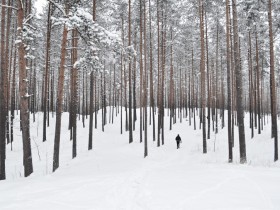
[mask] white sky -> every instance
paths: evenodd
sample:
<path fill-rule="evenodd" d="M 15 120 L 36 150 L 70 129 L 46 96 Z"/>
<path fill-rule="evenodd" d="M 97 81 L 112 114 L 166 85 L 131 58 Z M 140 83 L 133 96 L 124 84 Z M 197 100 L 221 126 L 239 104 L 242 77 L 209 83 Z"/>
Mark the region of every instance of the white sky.
<path fill-rule="evenodd" d="M 35 7 L 37 8 L 38 12 L 38 13 L 42 13 L 43 9 L 43 6 L 46 5 L 47 1 L 48 0 L 36 0 L 35 3 Z"/>

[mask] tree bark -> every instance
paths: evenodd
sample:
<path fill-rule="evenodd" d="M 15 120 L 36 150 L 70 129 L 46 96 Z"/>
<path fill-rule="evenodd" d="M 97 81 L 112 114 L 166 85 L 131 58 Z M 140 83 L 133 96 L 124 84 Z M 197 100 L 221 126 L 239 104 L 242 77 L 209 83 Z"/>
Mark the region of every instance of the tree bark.
<path fill-rule="evenodd" d="M 201 101 L 202 108 L 201 106 L 202 116 L 202 123 L 203 141 L 203 153 L 207 153 L 206 131 L 205 114 L 205 108 L 206 104 L 205 95 L 206 95 L 205 90 L 205 58 L 204 35 L 204 8 L 202 0 L 200 0 L 199 3 L 199 7 L 200 25 L 200 35 L 201 41 L 200 39 L 201 49 L 201 58 L 200 63 L 201 81 L 201 97 L 202 103 Z"/>
<path fill-rule="evenodd" d="M 0 180 L 2 180 L 6 179 L 5 165 L 6 153 L 6 128 L 5 130 L 6 124 L 6 106 L 5 89 L 6 91 L 5 84 L 6 77 L 5 60 L 5 28 L 6 8 L 2 6 L 1 15 L 1 56 L 2 54 L 1 60 L 0 81 L 0 85 L 1 89 L 0 94 Z M 2 5 L 6 5 L 6 1 L 2 0 Z"/>
<path fill-rule="evenodd" d="M 239 44 L 239 43 L 237 15 L 236 0 L 232 0 L 233 20 L 234 50 L 235 69 L 236 85 L 236 93 L 238 97 L 236 97 L 237 107 L 237 117 L 239 132 L 239 139 L 240 159 L 240 163 L 246 163 L 247 159 L 246 158 L 246 144 L 245 139 L 244 118 L 243 96 L 242 72 L 240 66 Z"/>
<path fill-rule="evenodd" d="M 90 114 L 89 125 L 89 135 L 88 150 L 92 150 L 92 145 L 93 127 L 93 120 L 94 102 L 94 98 L 93 94 L 94 90 L 93 91 L 94 81 L 94 74 L 92 71 L 90 74 L 90 106 L 89 110 Z M 93 21 L 96 21 L 96 0 L 93 0 Z M 95 123 L 96 125 L 98 124 L 96 123 Z M 96 113 L 96 108 L 95 110 Z M 95 106 L 96 107 L 96 103 Z"/>
<path fill-rule="evenodd" d="M 233 160 L 232 144 L 231 121 L 231 117 L 232 107 L 231 102 L 232 104 L 231 97 L 231 63 L 230 56 L 231 58 L 230 51 L 230 18 L 229 13 L 230 9 L 229 0 L 226 0 L 226 43 L 227 51 L 226 49 L 227 57 L 227 98 L 228 118 L 228 148 L 229 152 L 228 161 L 230 164 Z"/>
<path fill-rule="evenodd" d="M 48 94 L 49 70 L 49 64 L 50 60 L 49 52 L 50 54 L 51 36 L 51 3 L 49 3 L 48 12 L 48 20 L 47 31 L 46 50 L 45 72 L 44 83 L 44 92 L 43 101 L 44 99 L 43 111 L 44 115 L 43 116 L 43 142 L 47 140 L 46 135 L 47 117 L 47 104 Z"/>
<path fill-rule="evenodd" d="M 268 17 L 269 25 L 270 53 L 270 90 L 271 106 L 272 126 L 272 131 L 274 139 L 274 161 L 277 161 L 278 159 L 278 140 L 277 121 L 277 114 L 276 110 L 277 106 L 276 92 L 275 81 L 274 59 L 274 42 L 272 26 L 272 0 L 268 0 Z"/>
<path fill-rule="evenodd" d="M 26 177 L 33 173 L 32 155 L 31 151 L 30 134 L 30 130 L 29 109 L 28 102 L 29 98 L 28 89 L 28 80 L 26 77 L 26 68 L 25 47 L 24 40 L 21 40 L 18 47 L 19 59 L 19 70 L 20 92 L 20 103 L 21 123 L 22 129 L 23 151 L 24 155 L 23 153 L 24 176 Z M 20 37 L 22 37 L 23 22 L 24 18 L 24 14 L 22 2 L 21 0 L 18 0 L 18 32 Z"/>
<path fill-rule="evenodd" d="M 66 51 L 67 37 L 68 31 L 66 26 L 64 26 L 62 38 L 61 49 L 60 62 L 59 73 L 57 91 L 57 99 L 56 104 L 57 102 L 56 116 L 55 135 L 54 144 L 54 148 L 53 167 L 53 173 L 59 166 L 59 156 L 60 144 L 61 124 L 62 111 L 63 105 L 64 82 L 65 74 L 64 76 L 65 68 Z"/>
<path fill-rule="evenodd" d="M 132 67 L 131 62 L 132 64 L 132 59 L 130 56 L 129 61 L 129 70 L 128 68 L 129 74 L 129 108 L 129 143 L 132 143 L 133 141 L 133 135 L 132 112 Z M 129 0 L 129 4 L 128 19 L 128 23 L 129 27 L 128 32 L 128 46 L 131 47 L 131 0 Z"/>

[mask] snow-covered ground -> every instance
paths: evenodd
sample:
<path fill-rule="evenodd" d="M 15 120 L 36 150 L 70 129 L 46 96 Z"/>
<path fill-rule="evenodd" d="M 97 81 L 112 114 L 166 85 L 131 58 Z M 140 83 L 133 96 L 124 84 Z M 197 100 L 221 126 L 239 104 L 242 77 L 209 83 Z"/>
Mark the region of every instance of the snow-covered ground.
<path fill-rule="evenodd" d="M 102 209 L 115 210 L 154 210 L 175 210 L 179 209 L 198 210 L 280 210 L 280 163 L 273 163 L 273 141 L 270 137 L 270 125 L 266 126 L 264 132 L 253 139 L 250 138 L 250 132 L 248 126 L 246 131 L 247 155 L 248 163 L 244 165 L 239 164 L 239 152 L 237 138 L 235 138 L 234 163 L 227 164 L 227 129 L 220 130 L 217 135 L 211 133 L 211 140 L 207 140 L 208 146 L 208 154 L 202 154 L 202 133 L 199 129 L 195 131 L 189 126 L 189 122 L 185 120 L 181 123 L 175 124 L 172 131 L 168 130 L 169 119 L 166 118 L 165 145 L 158 148 L 151 138 L 152 134 L 149 129 L 149 156 L 144 159 L 144 144 L 139 142 L 139 132 L 134 132 L 134 143 L 128 144 L 128 133 L 120 134 L 120 118 L 114 118 L 115 123 L 106 125 L 105 132 L 101 132 L 101 124 L 99 120 L 98 130 L 94 130 L 92 151 L 87 151 L 88 139 L 88 127 L 83 128 L 81 122 L 78 123 L 78 157 L 72 161 L 72 143 L 69 139 L 68 124 L 68 114 L 63 114 L 60 163 L 60 168 L 52 174 L 52 163 L 55 119 L 51 117 L 47 143 L 42 143 L 42 114 L 39 114 L 36 122 L 31 124 L 31 135 L 34 172 L 29 178 L 23 178 L 22 155 L 22 146 L 18 120 L 16 124 L 16 139 L 11 152 L 8 145 L 7 158 L 7 181 L 0 181 L 0 209 L 23 210 L 97 210 Z M 180 150 L 176 149 L 175 137 L 179 132 L 183 142 Z"/>

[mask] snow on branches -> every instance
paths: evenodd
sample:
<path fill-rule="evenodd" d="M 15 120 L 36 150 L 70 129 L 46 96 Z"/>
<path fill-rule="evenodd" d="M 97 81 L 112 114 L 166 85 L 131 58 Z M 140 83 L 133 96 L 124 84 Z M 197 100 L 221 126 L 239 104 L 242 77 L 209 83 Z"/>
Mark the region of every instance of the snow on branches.
<path fill-rule="evenodd" d="M 93 16 L 87 10 L 80 6 L 75 6 L 71 7 L 66 17 L 64 11 L 62 17 L 52 17 L 53 24 L 56 25 L 65 24 L 69 30 L 77 29 L 79 35 L 83 41 L 85 45 L 85 49 L 80 56 L 79 60 L 74 64 L 74 67 L 79 68 L 84 68 L 89 65 L 93 70 L 101 70 L 102 66 L 101 62 L 99 58 L 100 51 L 106 51 L 106 55 L 110 56 L 109 54 L 119 55 L 122 54 L 129 58 L 134 57 L 135 53 L 133 46 L 127 47 L 129 48 L 124 48 L 120 37 L 115 33 L 111 32 L 107 30 L 103 27 L 99 25 L 96 21 L 93 21 Z M 53 5 L 60 8 L 58 9 L 64 8 L 57 3 Z M 110 57 L 115 57 L 114 55 Z"/>
<path fill-rule="evenodd" d="M 37 36 L 37 29 L 30 23 L 32 19 L 34 16 L 33 14 L 29 14 L 23 21 L 23 26 L 22 31 L 20 27 L 16 29 L 22 33 L 19 33 L 16 40 L 15 41 L 15 45 L 17 45 L 23 42 L 24 44 L 25 51 L 26 53 L 25 58 L 28 59 L 32 60 L 35 59 L 34 53 L 35 49 L 35 48 L 31 46 L 34 45 L 35 40 Z"/>

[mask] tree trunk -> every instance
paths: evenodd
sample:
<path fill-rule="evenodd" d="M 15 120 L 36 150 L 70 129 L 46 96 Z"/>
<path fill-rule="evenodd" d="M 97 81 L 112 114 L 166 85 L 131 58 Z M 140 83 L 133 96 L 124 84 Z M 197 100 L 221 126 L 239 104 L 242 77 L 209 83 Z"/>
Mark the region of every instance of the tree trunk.
<path fill-rule="evenodd" d="M 23 151 L 24 155 L 23 153 L 24 176 L 26 177 L 33 173 L 32 155 L 31 151 L 30 134 L 30 126 L 28 101 L 29 97 L 28 90 L 28 81 L 26 77 L 26 62 L 25 45 L 22 39 L 18 46 L 19 60 L 19 70 L 20 92 L 20 103 L 21 123 L 22 129 Z M 19 31 L 18 29 L 19 37 L 22 37 L 23 22 L 24 18 L 24 14 L 22 2 L 21 0 L 18 0 L 18 25 Z"/>
<path fill-rule="evenodd" d="M 259 55 L 258 42 L 257 29 L 256 32 L 256 36 L 255 34 L 256 42 L 256 66 L 257 76 L 256 80 L 257 84 L 256 85 L 257 91 L 256 95 L 257 93 L 257 105 L 258 121 L 258 134 L 261 134 L 261 116 L 260 99 L 261 99 L 260 96 L 260 79 L 259 70 L 260 72 L 259 67 Z"/>
<path fill-rule="evenodd" d="M 143 7 L 144 17 L 144 81 L 143 85 L 144 89 L 143 95 L 144 95 L 143 99 L 144 105 L 144 157 L 147 157 L 148 155 L 148 144 L 147 127 L 148 122 L 147 117 L 148 119 L 147 110 L 147 97 L 148 93 L 147 88 L 147 80 L 148 76 L 147 69 L 147 47 L 146 30 L 146 0 L 144 0 Z"/>
<path fill-rule="evenodd" d="M 207 70 L 207 91 L 208 95 L 207 100 L 207 139 L 210 139 L 210 133 L 211 129 L 210 128 L 211 124 L 211 120 L 210 113 L 211 112 L 210 107 L 211 98 L 210 87 L 210 77 L 209 60 L 209 56 L 208 39 L 208 29 L 206 11 L 205 12 L 205 26 L 206 32 L 205 30 L 206 38 L 206 54 L 207 64 L 206 62 Z"/>
<path fill-rule="evenodd" d="M 4 96 L 5 94 L 6 108 L 5 107 L 6 115 L 6 135 L 7 143 L 10 143 L 10 138 L 9 119 L 9 107 L 10 89 L 10 71 L 11 67 L 12 55 L 13 46 L 11 46 L 11 51 L 9 47 L 10 44 L 9 39 L 10 41 L 11 22 L 11 17 L 12 9 L 10 8 L 8 8 L 7 18 L 6 35 L 6 43 L 5 56 L 6 54 L 5 63 L 5 70 L 6 78 L 4 82 L 4 86 L 6 85 L 5 91 Z M 8 6 L 11 6 L 11 0 L 8 1 Z M 12 42 L 14 41 L 12 38 Z"/>
<path fill-rule="evenodd" d="M 89 135 L 88 150 L 91 150 L 92 148 L 92 144 L 93 126 L 93 118 L 94 100 L 93 92 L 94 80 L 94 72 L 92 71 L 90 75 L 90 106 L 89 110 L 90 114 L 89 125 Z M 96 21 L 96 0 L 93 0 L 93 21 Z M 95 115 L 96 113 L 96 108 L 95 110 Z M 96 107 L 96 104 L 95 105 Z"/>
<path fill-rule="evenodd" d="M 0 85 L 1 89 L 0 94 L 0 180 L 2 180 L 6 179 L 5 165 L 6 153 L 6 128 L 5 130 L 6 124 L 6 108 L 5 89 L 6 91 L 5 84 L 6 77 L 5 60 L 5 28 L 6 8 L 2 6 L 1 15 L 1 56 L 2 54 L 1 60 L 0 81 Z M 6 0 L 2 0 L 2 5 L 6 4 Z M 22 17 L 23 19 L 23 15 L 22 13 Z"/>
<path fill-rule="evenodd" d="M 57 102 L 56 108 L 57 106 L 56 113 L 56 120 L 55 131 L 54 148 L 53 167 L 53 173 L 59 166 L 59 156 L 60 144 L 61 124 L 61 120 L 63 104 L 64 80 L 65 76 L 64 74 L 65 68 L 66 50 L 67 38 L 68 30 L 66 26 L 64 26 L 62 38 L 61 50 L 61 54 L 60 59 L 61 59 L 60 64 L 58 81 L 57 92 L 57 99 L 56 104 Z"/>
<path fill-rule="evenodd" d="M 72 86 L 71 91 L 72 89 L 71 97 L 72 102 L 71 100 L 72 113 L 71 111 L 72 117 L 71 116 L 72 121 L 73 137 L 72 154 L 72 158 L 75 158 L 77 155 L 77 118 L 78 98 L 78 74 L 78 70 L 76 66 L 75 68 L 75 64 L 77 60 L 77 50 L 78 44 L 77 33 L 77 29 L 73 29 L 72 36 L 72 48 L 73 46 L 72 55 L 73 59 L 72 60 Z"/>
<path fill-rule="evenodd" d="M 229 152 L 228 161 L 230 164 L 233 160 L 232 143 L 231 118 L 231 113 L 232 109 L 231 102 L 231 65 L 230 56 L 231 58 L 230 51 L 230 18 L 229 13 L 230 9 L 229 0 L 226 0 L 226 42 L 227 52 L 226 50 L 227 58 L 227 98 L 228 118 L 228 146 Z"/>
<path fill-rule="evenodd" d="M 172 127 L 173 121 L 172 121 L 174 117 L 174 105 L 175 107 L 174 102 L 174 82 L 173 75 L 174 77 L 173 68 L 173 55 L 172 57 L 173 52 L 172 39 L 173 38 L 172 35 L 173 35 L 172 32 L 172 26 L 171 28 L 171 42 L 170 51 L 171 49 L 170 56 L 171 56 L 170 59 L 170 77 L 169 94 L 169 100 L 170 116 L 170 124 L 169 129 L 172 130 Z"/>
<path fill-rule="evenodd" d="M 164 109 L 165 105 L 164 102 L 165 94 L 164 96 L 165 78 L 165 68 L 166 58 L 165 60 L 166 52 L 166 33 L 167 29 L 166 25 L 167 23 L 166 18 L 167 20 L 166 13 L 165 14 L 164 11 L 165 2 L 162 2 L 162 20 L 161 39 L 161 46 L 162 62 L 161 83 L 161 99 L 160 97 L 161 103 L 160 109 L 161 115 L 161 141 L 163 146 L 164 144 L 164 114 L 165 116 Z"/>
<path fill-rule="evenodd" d="M 243 97 L 242 72 L 240 66 L 239 44 L 238 27 L 237 16 L 236 1 L 237 0 L 232 0 L 233 20 L 234 50 L 235 69 L 236 85 L 236 93 L 238 97 L 236 97 L 237 107 L 237 116 L 239 132 L 239 139 L 240 159 L 240 163 L 246 163 L 246 144 L 245 140 L 244 119 Z"/>
<path fill-rule="evenodd" d="M 201 81 L 201 97 L 202 103 L 201 101 L 202 107 L 201 106 L 202 116 L 202 123 L 203 141 L 203 153 L 207 153 L 206 131 L 205 114 L 205 105 L 206 107 L 205 101 L 206 103 L 205 97 L 206 93 L 205 92 L 205 61 L 204 36 L 204 8 L 202 0 L 200 0 L 199 3 L 200 28 L 201 48 L 201 58 L 200 63 Z"/>
<path fill-rule="evenodd" d="M 251 138 L 255 137 L 254 136 L 254 127 L 253 123 L 254 119 L 253 110 L 254 103 L 253 99 L 254 93 L 253 76 L 253 72 L 252 55 L 251 38 L 251 33 L 249 30 L 249 46 L 248 59 L 249 77 L 249 106 L 250 122 L 251 134 Z"/>
<path fill-rule="evenodd" d="M 47 117 L 47 102 L 48 94 L 49 70 L 50 54 L 49 56 L 50 51 L 51 39 L 51 3 L 49 3 L 48 12 L 48 20 L 47 31 L 46 50 L 45 72 L 44 83 L 44 92 L 43 101 L 44 99 L 43 111 L 44 115 L 43 116 L 43 142 L 47 140 L 46 135 Z"/>
<path fill-rule="evenodd" d="M 160 89 L 161 85 L 160 68 L 160 53 L 161 55 L 160 48 L 160 22 L 159 5 L 159 0 L 157 0 L 157 24 L 158 42 L 158 74 L 157 73 L 158 78 L 158 82 L 157 93 L 158 91 L 157 98 L 158 116 L 158 127 L 157 131 L 158 131 L 157 145 L 159 148 L 160 144 L 160 138 L 161 122 L 160 101 L 161 90 Z"/>
<path fill-rule="evenodd" d="M 154 142 L 156 137 L 155 134 L 155 112 L 154 107 L 155 109 L 154 98 L 154 94 L 153 77 L 153 56 L 152 33 L 152 25 L 151 8 L 151 1 L 149 0 L 149 16 L 150 36 L 150 105 L 152 110 L 152 114 L 153 130 L 153 140 Z"/>
<path fill-rule="evenodd" d="M 142 11 L 142 0 L 139 0 L 140 6 L 140 142 L 142 142 L 142 138 L 143 124 L 143 93 L 142 95 L 143 87 L 143 34 Z"/>
<path fill-rule="evenodd" d="M 277 106 L 276 92 L 275 81 L 274 59 L 274 42 L 272 26 L 272 0 L 268 0 L 268 14 L 269 28 L 270 48 L 270 90 L 271 106 L 272 126 L 272 131 L 274 139 L 274 161 L 277 161 L 278 159 L 278 140 L 277 121 L 277 114 L 276 110 Z"/>
<path fill-rule="evenodd" d="M 132 59 L 130 54 L 129 63 L 129 70 L 128 68 L 129 74 L 129 108 L 129 143 L 132 143 L 133 141 L 133 135 L 132 112 L 132 64 Z M 129 0 L 129 7 L 128 22 L 129 26 L 128 33 L 128 46 L 131 47 L 131 0 Z"/>

